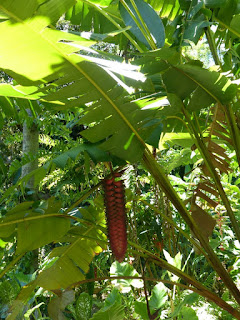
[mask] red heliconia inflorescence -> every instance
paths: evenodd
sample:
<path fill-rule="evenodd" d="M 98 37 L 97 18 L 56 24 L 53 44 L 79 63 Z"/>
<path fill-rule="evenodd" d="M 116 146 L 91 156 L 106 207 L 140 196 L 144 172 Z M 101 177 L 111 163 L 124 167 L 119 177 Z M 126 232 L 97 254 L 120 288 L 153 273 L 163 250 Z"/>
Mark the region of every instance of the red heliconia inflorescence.
<path fill-rule="evenodd" d="M 112 178 L 108 179 L 105 179 L 103 183 L 104 187 L 105 199 L 105 204 L 107 220 L 108 230 L 108 234 L 110 242 L 110 246 L 113 253 L 116 258 L 119 262 L 123 261 L 127 248 L 127 243 L 126 220 L 125 201 L 124 184 L 122 180 L 115 179 L 121 177 L 121 173 L 113 173 Z"/>

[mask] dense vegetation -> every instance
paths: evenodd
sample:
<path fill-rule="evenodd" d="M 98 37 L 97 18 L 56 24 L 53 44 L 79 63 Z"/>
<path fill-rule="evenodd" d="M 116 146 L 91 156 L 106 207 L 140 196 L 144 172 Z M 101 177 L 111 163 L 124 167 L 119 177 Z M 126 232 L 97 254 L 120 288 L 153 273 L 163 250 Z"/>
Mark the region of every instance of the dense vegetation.
<path fill-rule="evenodd" d="M 51 0 L 1 0 L 0 5 L 0 66 L 1 70 L 0 101 L 0 319 L 73 319 L 77 320 L 126 319 L 240 319 L 240 126 L 239 81 L 240 59 L 240 5 L 238 0 Z M 120 171 L 125 185 L 128 245 L 124 261 L 120 263 L 116 261 L 109 245 L 104 205 L 104 179 L 110 179 Z M 120 220 L 116 219 L 110 225 L 110 237 L 114 235 Z M 115 197 L 121 197 L 120 209 L 123 214 L 123 190 L 118 190 Z M 116 189 L 105 187 L 105 193 Z"/>

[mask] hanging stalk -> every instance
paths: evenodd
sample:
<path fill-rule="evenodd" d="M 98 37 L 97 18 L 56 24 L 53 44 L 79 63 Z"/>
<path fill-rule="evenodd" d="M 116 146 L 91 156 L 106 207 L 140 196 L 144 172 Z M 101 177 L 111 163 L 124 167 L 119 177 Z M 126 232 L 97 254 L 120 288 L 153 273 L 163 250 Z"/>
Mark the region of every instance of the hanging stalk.
<path fill-rule="evenodd" d="M 184 220 L 188 225 L 193 233 L 200 242 L 207 254 L 210 262 L 212 266 L 221 278 L 221 279 L 240 305 L 240 293 L 233 281 L 213 250 L 210 246 L 207 239 L 204 238 L 201 231 L 189 213 L 187 209 L 170 183 L 163 170 L 156 161 L 148 149 L 145 149 L 143 157 L 143 162 L 145 166 L 154 178 L 170 200 Z"/>
<path fill-rule="evenodd" d="M 220 195 L 222 201 L 227 211 L 227 213 L 229 217 L 234 231 L 239 242 L 240 240 L 240 230 L 239 225 L 233 212 L 229 201 L 225 193 L 221 183 L 219 177 L 211 160 L 211 158 L 204 142 L 202 134 L 201 134 L 199 126 L 197 126 L 193 124 L 189 114 L 184 106 L 182 108 L 182 112 L 183 112 L 187 120 L 189 127 L 190 132 L 193 134 L 195 142 L 204 160 L 207 167 L 210 172 L 213 179 Z M 195 128 L 197 127 L 198 129 Z"/>

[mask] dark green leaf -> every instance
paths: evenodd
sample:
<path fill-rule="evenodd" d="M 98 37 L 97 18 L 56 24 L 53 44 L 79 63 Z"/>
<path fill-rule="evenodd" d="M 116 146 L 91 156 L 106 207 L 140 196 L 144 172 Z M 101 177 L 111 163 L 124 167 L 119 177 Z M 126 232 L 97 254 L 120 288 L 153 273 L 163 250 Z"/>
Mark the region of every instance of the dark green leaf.
<path fill-rule="evenodd" d="M 105 319 L 112 320 L 120 320 L 124 319 L 125 316 L 124 311 L 124 307 L 121 302 L 121 297 L 117 289 L 113 289 L 113 290 L 109 295 L 106 300 L 103 308 L 96 313 L 95 313 L 91 319 L 92 320 L 107 320 Z"/>
<path fill-rule="evenodd" d="M 152 7 L 143 0 L 134 0 L 138 10 L 148 29 L 154 40 L 156 46 L 159 48 L 163 47 L 165 40 L 165 36 L 164 27 L 162 22 L 160 18 Z M 122 5 L 120 1 L 120 12 L 123 19 L 126 25 L 127 26 L 131 26 L 131 32 L 142 42 L 148 47 L 150 47 L 148 42 L 143 34 L 140 30 L 135 22 L 123 5 Z M 140 20 L 136 11 L 133 7 L 130 0 L 125 1 L 144 30 L 141 20 Z"/>
<path fill-rule="evenodd" d="M 225 5 L 227 1 L 228 0 L 204 0 L 204 2 L 207 7 L 214 8 L 220 8 L 220 7 Z"/>
<path fill-rule="evenodd" d="M 217 72 L 204 69 L 196 65 L 186 64 L 175 67 L 170 68 L 163 76 L 163 80 L 166 86 L 169 93 L 173 93 L 177 95 L 183 100 L 190 98 L 188 106 L 189 110 L 193 110 L 195 111 L 208 106 L 214 102 L 219 102 L 223 104 L 229 103 L 232 100 L 236 93 L 237 87 L 231 83 L 231 81 L 224 76 Z"/>
<path fill-rule="evenodd" d="M 204 15 L 200 15 L 198 18 L 189 21 L 185 29 L 183 36 L 183 38 L 191 41 L 197 44 L 200 38 L 203 34 L 204 32 L 204 28 L 205 28 L 211 24 L 210 22 L 206 21 L 206 20 Z"/>

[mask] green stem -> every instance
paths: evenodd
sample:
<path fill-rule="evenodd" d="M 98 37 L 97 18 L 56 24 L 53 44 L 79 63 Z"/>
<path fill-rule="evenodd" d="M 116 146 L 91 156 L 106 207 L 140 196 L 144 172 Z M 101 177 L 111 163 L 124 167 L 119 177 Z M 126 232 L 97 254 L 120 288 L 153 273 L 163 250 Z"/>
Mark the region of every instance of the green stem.
<path fill-rule="evenodd" d="M 229 105 L 223 106 L 227 119 L 228 123 L 230 129 L 231 137 L 232 138 L 236 154 L 239 166 L 240 166 L 240 131 L 237 125 L 234 113 L 230 104 L 227 104 Z"/>
<path fill-rule="evenodd" d="M 211 31 L 210 26 L 208 26 L 205 30 L 206 37 L 209 45 L 210 50 L 212 54 L 215 64 L 220 66 L 220 67 L 222 71 L 222 66 L 221 62 L 217 53 L 217 51 L 214 39 L 213 40 L 212 29 Z"/>

